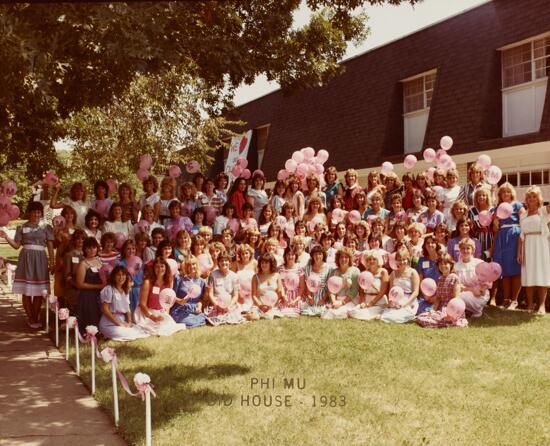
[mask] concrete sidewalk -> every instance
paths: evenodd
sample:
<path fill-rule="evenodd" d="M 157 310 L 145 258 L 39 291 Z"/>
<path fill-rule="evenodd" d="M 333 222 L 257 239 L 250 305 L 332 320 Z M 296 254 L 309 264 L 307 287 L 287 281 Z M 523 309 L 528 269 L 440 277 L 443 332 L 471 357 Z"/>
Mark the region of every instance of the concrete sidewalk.
<path fill-rule="evenodd" d="M 31 330 L 26 324 L 26 317 L 17 297 L 0 292 L 0 445 L 62 446 L 67 445 L 90 446 L 106 445 L 110 446 L 127 445 L 117 434 L 114 425 L 76 375 L 73 370 L 43 331 Z"/>

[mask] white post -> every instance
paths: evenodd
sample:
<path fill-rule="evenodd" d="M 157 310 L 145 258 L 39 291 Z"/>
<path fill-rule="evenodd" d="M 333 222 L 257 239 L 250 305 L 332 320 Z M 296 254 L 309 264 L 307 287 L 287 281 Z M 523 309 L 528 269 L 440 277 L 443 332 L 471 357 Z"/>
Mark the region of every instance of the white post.
<path fill-rule="evenodd" d="M 146 446 L 151 446 L 152 444 L 151 425 L 151 398 L 150 391 L 146 390 L 145 395 L 146 415 L 145 413 L 146 421 Z"/>
<path fill-rule="evenodd" d="M 95 345 L 94 338 L 92 338 L 90 343 L 91 353 L 91 392 L 93 396 L 95 393 L 95 389 L 96 385 L 95 380 Z"/>
<path fill-rule="evenodd" d="M 59 346 L 59 319 L 58 315 L 59 307 L 57 300 L 55 303 L 55 344 L 57 349 Z"/>
<path fill-rule="evenodd" d="M 118 427 L 119 423 L 119 413 L 118 400 L 117 379 L 116 370 L 114 362 L 115 361 L 111 361 L 112 371 L 112 380 L 113 394 L 114 414 L 115 426 Z"/>
<path fill-rule="evenodd" d="M 68 362 L 69 358 L 69 345 L 70 341 L 69 336 L 69 320 L 67 319 L 65 323 L 66 329 L 66 359 Z"/>
<path fill-rule="evenodd" d="M 75 346 L 76 364 L 76 374 L 80 376 L 80 364 L 79 345 L 78 328 L 78 324 L 75 324 L 74 327 Z"/>
<path fill-rule="evenodd" d="M 45 312 L 46 310 L 45 319 L 45 329 L 47 334 L 49 334 L 49 301 L 47 289 L 43 291 L 43 295 L 45 302 Z"/>

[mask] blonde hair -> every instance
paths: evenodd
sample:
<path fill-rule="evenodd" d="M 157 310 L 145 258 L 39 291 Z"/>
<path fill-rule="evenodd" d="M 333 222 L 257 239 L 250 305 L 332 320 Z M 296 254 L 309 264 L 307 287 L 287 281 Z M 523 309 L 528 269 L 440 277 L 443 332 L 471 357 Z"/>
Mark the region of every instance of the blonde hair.
<path fill-rule="evenodd" d="M 250 260 L 254 260 L 254 249 L 249 245 L 245 243 L 243 243 L 237 248 L 236 253 L 237 261 L 242 262 L 242 256 L 244 252 L 249 252 L 250 256 Z"/>
<path fill-rule="evenodd" d="M 426 228 L 424 224 L 417 222 L 412 222 L 407 228 L 407 232 L 414 230 L 418 232 L 422 235 L 424 235 L 426 230 Z"/>
<path fill-rule="evenodd" d="M 537 197 L 539 206 L 540 208 L 544 203 L 541 190 L 538 186 L 534 185 L 529 187 L 525 193 L 525 200 L 526 202 L 528 196 L 532 195 Z"/>
<path fill-rule="evenodd" d="M 453 175 L 457 177 L 458 180 L 459 178 L 459 173 L 457 169 L 455 168 L 451 168 L 453 169 L 449 169 L 446 173 L 446 177 L 450 176 L 448 175 Z"/>
<path fill-rule="evenodd" d="M 469 168 L 468 173 L 468 180 L 472 179 L 471 178 L 472 173 L 476 172 L 480 173 L 480 180 L 483 181 L 484 179 L 484 172 L 483 167 L 479 165 L 476 163 L 475 163 Z"/>
<path fill-rule="evenodd" d="M 490 191 L 491 190 L 486 187 L 482 187 L 475 189 L 473 196 L 473 202 L 475 207 L 479 206 L 478 205 L 478 196 L 482 193 L 486 195 L 489 208 L 490 207 L 492 206 L 492 195 Z"/>
<path fill-rule="evenodd" d="M 459 248 L 464 248 L 462 247 L 468 246 L 472 248 L 472 250 L 475 250 L 475 243 L 472 239 L 468 238 L 464 238 L 460 240 L 458 244 Z"/>
<path fill-rule="evenodd" d="M 338 268 L 339 266 L 340 261 L 343 256 L 348 256 L 350 260 L 350 266 L 354 265 L 353 264 L 354 256 L 352 250 L 348 248 L 342 248 L 337 251 L 337 252 L 335 256 L 335 263 Z"/>
<path fill-rule="evenodd" d="M 517 195 L 515 189 L 512 184 L 508 182 L 504 182 L 498 189 L 497 191 L 498 203 L 499 205 L 502 201 L 501 194 L 502 190 L 508 190 L 511 192 L 512 196 L 512 201 L 516 201 L 517 197 Z"/>

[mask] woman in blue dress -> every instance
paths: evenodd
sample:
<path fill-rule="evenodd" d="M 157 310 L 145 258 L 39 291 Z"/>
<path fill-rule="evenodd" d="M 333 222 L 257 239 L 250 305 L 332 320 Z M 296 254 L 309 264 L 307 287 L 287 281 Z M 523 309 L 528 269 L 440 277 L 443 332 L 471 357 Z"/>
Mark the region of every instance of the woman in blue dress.
<path fill-rule="evenodd" d="M 176 301 L 171 310 L 171 315 L 177 323 L 184 323 L 188 329 L 206 324 L 206 316 L 202 311 L 202 300 L 204 293 L 205 283 L 204 279 L 199 276 L 199 266 L 196 257 L 190 257 L 182 266 L 185 275 L 178 274 L 174 280 L 174 288 L 177 297 Z M 192 285 L 198 286 L 200 291 L 196 296 L 190 296 L 189 292 Z"/>
<path fill-rule="evenodd" d="M 130 309 L 132 316 L 132 322 L 134 319 L 134 312 L 139 304 L 140 290 L 143 282 L 144 268 L 143 262 L 142 261 L 139 270 L 135 272 L 131 272 L 128 269 L 128 260 L 130 257 L 137 256 L 136 245 L 135 241 L 131 240 L 127 240 L 123 245 L 121 251 L 121 259 L 117 264 L 123 267 L 130 272 L 131 285 L 129 292 L 130 305 Z"/>
<path fill-rule="evenodd" d="M 498 200 L 497 207 L 502 203 L 511 203 L 513 210 L 512 215 L 505 219 L 498 219 L 496 216 L 496 209 L 493 209 L 494 215 L 493 227 L 497 232 L 493 252 L 493 261 L 501 265 L 502 271 L 502 292 L 504 300 L 503 304 L 505 308 L 513 309 L 517 308 L 517 301 L 521 286 L 521 266 L 517 261 L 517 247 L 520 234 L 520 228 L 519 223 L 520 217 L 525 211 L 522 203 L 516 201 L 516 191 L 510 183 L 506 182 L 499 187 L 497 194 Z"/>
<path fill-rule="evenodd" d="M 422 250 L 423 254 L 420 258 L 416 269 L 419 275 L 420 281 L 427 278 L 433 279 L 437 283 L 441 275 L 437 263 L 442 251 L 442 247 L 436 240 L 434 235 L 427 235 L 424 240 L 423 246 Z M 433 308 L 433 298 L 436 296 L 426 297 L 421 294 L 418 298 L 419 306 L 417 314 L 420 314 L 429 311 Z"/>

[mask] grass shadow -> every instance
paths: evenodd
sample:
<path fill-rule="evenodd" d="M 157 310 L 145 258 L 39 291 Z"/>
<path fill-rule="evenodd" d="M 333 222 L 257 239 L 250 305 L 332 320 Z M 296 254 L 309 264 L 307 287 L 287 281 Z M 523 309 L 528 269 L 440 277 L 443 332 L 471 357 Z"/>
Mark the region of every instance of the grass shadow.
<path fill-rule="evenodd" d="M 506 310 L 487 306 L 484 310 L 482 318 L 469 318 L 468 320 L 471 327 L 488 327 L 511 326 L 516 326 L 533 322 L 541 317 L 534 314 L 519 310 Z"/>

